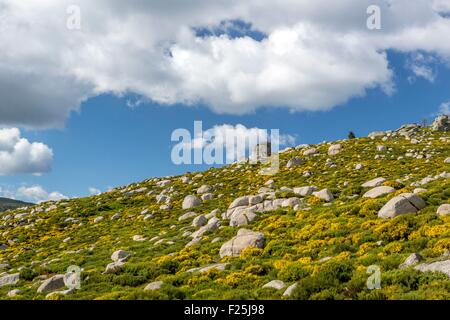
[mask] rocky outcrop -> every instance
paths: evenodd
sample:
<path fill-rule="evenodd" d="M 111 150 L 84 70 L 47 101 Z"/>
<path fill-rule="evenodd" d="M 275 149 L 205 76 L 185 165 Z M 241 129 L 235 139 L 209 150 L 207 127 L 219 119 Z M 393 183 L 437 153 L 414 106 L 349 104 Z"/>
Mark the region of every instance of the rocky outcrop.
<path fill-rule="evenodd" d="M 435 131 L 450 131 L 450 125 L 449 116 L 447 115 L 441 115 L 434 120 L 431 126 L 432 130 Z"/>

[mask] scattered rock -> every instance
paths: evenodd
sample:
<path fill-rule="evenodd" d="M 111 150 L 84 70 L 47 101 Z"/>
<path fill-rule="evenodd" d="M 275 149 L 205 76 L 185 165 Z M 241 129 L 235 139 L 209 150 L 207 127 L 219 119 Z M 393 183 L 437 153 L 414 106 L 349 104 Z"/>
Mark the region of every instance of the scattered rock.
<path fill-rule="evenodd" d="M 328 155 L 336 155 L 340 153 L 342 147 L 341 144 L 333 144 L 335 145 L 331 145 L 328 150 Z"/>
<path fill-rule="evenodd" d="M 395 192 L 395 189 L 391 187 L 387 186 L 378 186 L 366 192 L 363 196 L 363 198 L 376 198 Z"/>
<path fill-rule="evenodd" d="M 283 200 L 282 204 L 280 205 L 284 208 L 286 207 L 290 207 L 292 208 L 301 203 L 300 199 L 295 197 L 293 197 Z"/>
<path fill-rule="evenodd" d="M 449 278 L 450 276 L 450 260 L 444 260 L 446 261 L 441 261 L 430 263 L 425 263 L 417 265 L 414 269 L 424 272 L 430 271 L 433 272 L 440 272 L 446 274 Z"/>
<path fill-rule="evenodd" d="M 214 195 L 211 193 L 206 193 L 201 196 L 201 200 L 204 201 L 210 200 L 214 198 Z"/>
<path fill-rule="evenodd" d="M 306 186 L 304 187 L 297 187 L 293 189 L 293 192 L 298 195 L 304 197 L 312 194 L 317 188 L 313 186 Z"/>
<path fill-rule="evenodd" d="M 221 211 L 220 213 L 220 209 L 215 209 L 213 210 L 209 213 L 205 215 L 205 218 L 209 219 L 208 220 L 214 217 L 217 217 L 217 215 L 220 215 Z"/>
<path fill-rule="evenodd" d="M 201 194 L 210 193 L 212 191 L 212 187 L 208 185 L 202 185 L 201 187 L 197 189 L 197 194 Z"/>
<path fill-rule="evenodd" d="M 185 197 L 182 204 L 182 209 L 188 209 L 201 205 L 201 200 L 195 196 L 193 195 L 189 195 Z"/>
<path fill-rule="evenodd" d="M 315 192 L 313 192 L 313 195 L 318 198 L 327 202 L 329 202 L 333 200 L 334 199 L 333 195 L 329 189 L 322 189 L 322 190 Z"/>
<path fill-rule="evenodd" d="M 194 268 L 188 270 L 185 272 L 192 273 L 198 272 L 200 273 L 204 273 L 209 271 L 212 270 L 224 271 L 229 264 L 230 263 L 217 263 L 219 264 L 215 264 L 204 267 Z"/>
<path fill-rule="evenodd" d="M 219 228 L 221 224 L 220 220 L 215 217 L 214 217 L 210 219 L 206 225 L 201 227 L 200 229 L 195 232 L 191 234 L 191 237 L 195 239 L 195 238 L 199 238 L 203 236 L 206 232 L 211 232 Z"/>
<path fill-rule="evenodd" d="M 123 267 L 125 263 L 124 261 L 118 260 L 120 261 L 113 262 L 107 265 L 105 270 L 104 274 L 113 274 L 119 272 Z"/>
<path fill-rule="evenodd" d="M 188 212 L 184 214 L 179 217 L 178 220 L 181 221 L 189 219 L 194 217 L 197 216 L 197 213 L 193 212 Z"/>
<path fill-rule="evenodd" d="M 386 180 L 386 179 L 382 177 L 378 177 L 378 178 L 373 179 L 362 184 L 362 187 L 375 187 L 379 186 L 385 182 Z"/>
<path fill-rule="evenodd" d="M 71 288 L 72 289 L 69 289 L 61 291 L 55 291 L 50 293 L 46 295 L 45 299 L 51 300 L 52 299 L 56 298 L 58 296 L 62 296 L 67 295 L 74 292 L 75 289 Z"/>
<path fill-rule="evenodd" d="M 199 215 L 193 219 L 192 226 L 195 227 L 201 227 L 207 224 L 208 221 L 204 215 Z"/>
<path fill-rule="evenodd" d="M 271 179 L 267 181 L 264 185 L 271 189 L 274 188 L 275 184 L 274 185 L 274 180 Z"/>
<path fill-rule="evenodd" d="M 281 290 L 282 289 L 286 286 L 284 282 L 280 280 L 273 280 L 268 283 L 262 286 L 264 287 L 261 288 L 272 288 L 277 290 Z"/>
<path fill-rule="evenodd" d="M 401 264 L 400 264 L 399 268 L 402 269 L 415 265 L 424 260 L 424 259 L 421 255 L 417 253 L 413 253 Z"/>
<path fill-rule="evenodd" d="M 230 226 L 234 227 L 247 225 L 251 222 L 255 220 L 257 216 L 256 215 L 252 210 L 248 209 L 244 209 L 242 210 L 237 210 L 231 215 L 230 220 Z"/>
<path fill-rule="evenodd" d="M 306 156 L 317 154 L 317 149 L 313 148 L 309 148 L 303 151 L 303 155 Z"/>
<path fill-rule="evenodd" d="M 104 220 L 104 217 L 102 216 L 98 216 L 100 217 L 96 217 L 93 222 L 96 223 L 98 223 Z"/>
<path fill-rule="evenodd" d="M 259 248 L 263 248 L 265 240 L 265 238 L 263 234 L 259 232 L 255 232 L 250 230 L 244 229 L 240 229 L 235 237 L 230 240 L 224 244 L 222 246 L 220 250 L 220 257 L 222 258 L 226 256 L 239 256 L 242 251 L 247 248 L 252 247 Z"/>
<path fill-rule="evenodd" d="M 170 184 L 171 182 L 171 180 L 163 180 L 158 182 L 157 181 L 156 186 L 160 187 L 164 187 Z"/>
<path fill-rule="evenodd" d="M 116 250 L 111 256 L 111 260 L 114 261 L 118 261 L 122 260 L 127 259 L 132 255 L 126 251 L 122 250 Z"/>
<path fill-rule="evenodd" d="M 194 237 L 190 242 L 185 245 L 185 248 L 187 248 L 197 244 L 201 241 L 201 238 L 199 237 Z"/>
<path fill-rule="evenodd" d="M 162 282 L 164 281 L 157 281 L 153 282 L 147 285 L 144 289 L 144 291 L 152 291 L 159 290 L 164 283 Z"/>
<path fill-rule="evenodd" d="M 377 131 L 369 133 L 368 137 L 372 139 L 379 138 L 377 137 L 382 137 L 386 135 L 386 133 L 382 131 Z"/>
<path fill-rule="evenodd" d="M 395 197 L 390 200 L 382 207 L 378 213 L 378 217 L 383 218 L 392 218 L 397 216 L 403 214 L 415 213 L 424 208 L 426 205 L 422 198 L 417 195 L 413 193 L 404 193 Z"/>
<path fill-rule="evenodd" d="M 8 297 L 11 298 L 15 297 L 20 294 L 21 291 L 18 289 L 14 289 L 10 291 L 7 294 Z"/>
<path fill-rule="evenodd" d="M 142 242 L 146 240 L 146 238 L 145 238 L 141 235 L 134 235 L 132 239 L 134 241 L 138 242 Z"/>
<path fill-rule="evenodd" d="M 111 218 L 111 220 L 116 220 L 120 218 L 121 217 L 121 213 L 118 213 L 114 214 Z"/>
<path fill-rule="evenodd" d="M 249 196 L 244 196 L 236 199 L 230 204 L 229 209 L 235 208 L 241 206 L 248 206 L 249 204 Z"/>
<path fill-rule="evenodd" d="M 304 163 L 304 160 L 298 157 L 293 157 L 295 158 L 290 159 L 287 164 L 287 168 L 292 168 L 300 165 Z"/>
<path fill-rule="evenodd" d="M 144 216 L 143 220 L 146 221 L 151 219 L 155 217 L 154 216 L 153 214 L 148 214 Z"/>
<path fill-rule="evenodd" d="M 16 274 L 8 274 L 0 277 L 0 288 L 4 286 L 13 285 L 17 284 L 19 282 L 20 274 L 18 273 L 14 273 Z"/>
<path fill-rule="evenodd" d="M 6 270 L 10 268 L 10 265 L 8 264 L 0 263 L 0 271 Z"/>
<path fill-rule="evenodd" d="M 442 204 L 442 205 L 438 207 L 437 211 L 437 215 L 440 216 L 445 216 L 450 214 L 450 204 Z"/>
<path fill-rule="evenodd" d="M 284 297 L 290 297 L 296 288 L 297 288 L 298 284 L 296 283 L 292 285 L 287 288 L 283 294 Z"/>
<path fill-rule="evenodd" d="M 37 290 L 38 293 L 44 293 L 53 291 L 58 290 L 65 287 L 65 276 L 63 275 L 56 275 L 44 281 Z"/>

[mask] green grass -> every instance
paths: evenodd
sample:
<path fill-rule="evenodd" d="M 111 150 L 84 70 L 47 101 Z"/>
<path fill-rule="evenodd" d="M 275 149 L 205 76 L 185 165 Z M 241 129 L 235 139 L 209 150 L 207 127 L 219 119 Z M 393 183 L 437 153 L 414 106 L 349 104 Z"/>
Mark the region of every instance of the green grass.
<path fill-rule="evenodd" d="M 450 217 L 437 217 L 436 210 L 439 205 L 450 202 L 450 183 L 448 179 L 438 179 L 424 186 L 428 191 L 421 195 L 428 206 L 416 214 L 400 216 L 388 221 L 377 217 L 378 210 L 396 194 L 415 190 L 411 183 L 430 175 L 437 175 L 450 170 L 444 159 L 450 155 L 449 140 L 445 133 L 437 133 L 422 129 L 418 136 L 421 143 L 413 145 L 402 137 L 389 138 L 386 142 L 364 138 L 341 141 L 343 148 L 339 155 L 327 156 L 328 144 L 316 145 L 319 155 L 306 157 L 306 163 L 291 170 L 286 168 L 287 161 L 294 156 L 303 157 L 300 149 L 281 154 L 281 170 L 272 177 L 257 175 L 261 165 L 236 164 L 203 172 L 201 178 L 194 178 L 194 184 L 183 184 L 178 177 L 171 177 L 173 210 L 161 211 L 154 197 L 163 190 L 152 179 L 125 187 L 131 190 L 147 186 L 147 192 L 127 195 L 119 189 L 97 196 L 58 202 L 56 211 L 36 212 L 20 224 L 14 219 L 6 221 L 1 218 L 19 213 L 11 210 L 0 215 L 0 243 L 9 243 L 9 248 L 0 252 L 0 263 L 8 263 L 11 267 L 8 273 L 20 272 L 21 280 L 17 285 L 0 288 L 0 299 L 6 299 L 7 292 L 17 287 L 21 292 L 15 299 L 44 299 L 46 295 L 35 292 L 43 276 L 62 274 L 71 264 L 83 268 L 81 289 L 60 299 L 282 299 L 283 290 L 261 289 L 262 285 L 274 279 L 284 280 L 287 284 L 299 283 L 290 299 L 450 299 L 450 278 L 440 273 L 422 273 L 411 268 L 399 270 L 398 265 L 413 252 L 419 252 L 430 262 L 450 250 Z M 311 195 L 304 199 L 305 205 L 299 210 L 286 209 L 263 213 L 248 228 L 263 232 L 267 242 L 262 250 L 246 250 L 238 257 L 219 259 L 219 248 L 237 233 L 237 228 L 229 227 L 226 221 L 222 221 L 223 227 L 205 236 L 199 244 L 185 248 L 191 238 L 182 236 L 183 232 L 196 230 L 190 226 L 191 219 L 179 222 L 178 217 L 188 211 L 180 209 L 183 198 L 204 184 L 213 185 L 215 198 L 190 211 L 206 214 L 217 208 L 224 212 L 237 196 L 256 194 L 268 179 L 274 179 L 276 188 L 312 185 L 332 190 L 335 199 L 328 207 Z M 360 196 L 368 189 L 360 187 L 362 183 L 380 175 L 387 179 L 386 184 L 396 188 L 397 192 L 377 199 L 365 199 Z M 103 274 L 113 252 L 121 248 L 133 254 L 121 271 L 113 275 Z M 366 285 L 369 265 L 378 265 L 382 272 L 382 287 L 378 290 L 369 290 Z M 230 262 L 225 271 L 212 270 L 205 273 L 185 273 L 191 268 L 210 265 L 218 262 Z M 431 159 L 398 158 L 406 153 L 410 148 L 431 155 Z M 150 292 L 142 290 L 147 284 L 157 280 L 165 282 L 160 290 Z M 155 218 L 145 221 L 140 213 L 146 208 Z M 393 151 L 376 152 L 377 144 L 382 144 Z M 146 238 L 145 242 L 134 242 L 131 237 L 139 234 Z M 148 240 L 156 236 L 167 241 L 158 245 Z M 338 167 L 330 168 L 325 165 L 326 158 L 331 158 Z M 109 220 L 116 212 L 121 212 L 121 219 Z M 93 219 L 103 215 L 104 221 L 94 224 Z M 364 169 L 353 170 L 356 163 L 363 163 Z M 386 154 L 384 159 L 374 160 L 375 154 Z M 290 193 L 278 193 L 276 197 L 292 197 Z M 69 217 L 77 219 L 77 223 L 64 222 Z M 307 178 L 303 176 L 305 170 L 314 174 Z M 222 241 L 210 243 L 217 236 Z M 41 207 L 49 207 L 51 203 L 44 203 Z M 185 176 L 196 177 L 196 172 Z M 359 197 L 348 198 L 356 193 Z M 72 240 L 63 242 L 69 236 Z"/>

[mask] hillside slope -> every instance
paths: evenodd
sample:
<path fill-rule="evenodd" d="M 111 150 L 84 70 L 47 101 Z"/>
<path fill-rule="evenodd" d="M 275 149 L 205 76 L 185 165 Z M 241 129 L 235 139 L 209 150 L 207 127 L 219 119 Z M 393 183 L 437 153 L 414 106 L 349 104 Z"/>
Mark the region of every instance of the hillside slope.
<path fill-rule="evenodd" d="M 32 203 L 28 203 L 21 201 L 5 198 L 0 197 L 0 212 L 2 212 L 7 210 L 14 209 L 27 206 L 33 205 Z"/>
<path fill-rule="evenodd" d="M 450 299 L 450 217 L 447 213 L 450 194 L 450 138 L 447 132 L 409 125 L 392 132 L 377 132 L 368 137 L 293 148 L 280 152 L 280 171 L 272 176 L 258 175 L 263 164 L 240 163 L 182 176 L 151 179 L 114 190 L 94 197 L 44 203 L 27 209 L 0 213 L 0 299 L 317 299 Z M 61 278 L 71 264 L 82 268 L 80 290 L 67 290 Z M 381 275 L 381 289 L 370 290 L 366 283 L 372 269 L 379 268 Z"/>

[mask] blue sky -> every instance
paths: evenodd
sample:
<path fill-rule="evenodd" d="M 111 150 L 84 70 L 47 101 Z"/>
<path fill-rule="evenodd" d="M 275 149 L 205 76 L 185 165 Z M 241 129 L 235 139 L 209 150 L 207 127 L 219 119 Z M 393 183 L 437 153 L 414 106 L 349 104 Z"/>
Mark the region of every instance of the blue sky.
<path fill-rule="evenodd" d="M 279 128 L 281 133 L 294 135 L 297 143 L 315 143 L 345 138 L 350 129 L 360 136 L 364 136 L 372 131 L 394 129 L 405 123 L 420 122 L 423 117 L 430 121 L 442 103 L 450 100 L 450 72 L 445 66 L 439 66 L 437 71 L 438 75 L 433 83 L 419 77 L 411 84 L 407 78 L 413 75 L 405 66 L 408 56 L 391 52 L 388 57 L 392 68 L 396 70 L 395 83 L 396 91 L 390 96 L 378 89 L 369 90 L 365 97 L 354 99 L 329 111 L 292 113 L 283 109 L 264 109 L 252 114 L 241 116 L 219 115 L 202 106 L 163 106 L 153 103 L 144 103 L 134 108 L 127 107 L 127 103 L 132 97 L 118 97 L 111 95 L 104 95 L 90 99 L 82 104 L 81 112 L 72 114 L 63 129 L 23 132 L 23 136 L 32 141 L 42 141 L 54 150 L 54 162 L 52 171 L 41 176 L 22 175 L 9 177 L 1 177 L 2 184 L 11 185 L 41 185 L 47 190 L 57 190 L 66 196 L 83 196 L 89 194 L 88 188 L 94 187 L 104 191 L 109 188 L 143 180 L 150 177 L 178 174 L 188 171 L 199 171 L 208 167 L 203 165 L 173 165 L 170 158 L 171 149 L 175 143 L 170 140 L 172 131 L 178 128 L 185 128 L 193 132 L 193 121 L 202 120 L 204 129 L 223 124 L 242 124 L 249 128 L 254 127 L 269 129 Z"/>
<path fill-rule="evenodd" d="M 74 197 L 89 195 L 91 187 L 102 191 L 153 177 L 207 169 L 207 165 L 174 165 L 171 159 L 173 129 L 183 128 L 193 132 L 194 121 L 202 121 L 204 130 L 223 125 L 242 125 L 249 129 L 279 129 L 281 134 L 295 138 L 295 144 L 322 142 L 345 138 L 350 130 L 363 137 L 372 131 L 394 129 L 405 123 L 419 123 L 424 117 L 430 121 L 450 99 L 450 48 L 446 40 L 450 31 L 450 4 L 448 0 L 344 1 L 325 0 L 319 5 L 307 0 L 273 2 L 268 0 L 213 2 L 207 0 L 163 2 L 127 2 L 112 0 L 94 5 L 88 0 L 51 0 L 45 5 L 29 0 L 20 3 L 10 0 L 0 0 L 6 31 L 0 37 L 0 86 L 0 196 L 37 201 L 65 196 Z M 368 6 L 373 4 L 380 7 L 381 30 L 371 30 L 366 24 Z M 67 14 L 67 8 L 74 5 L 79 9 Z"/>

